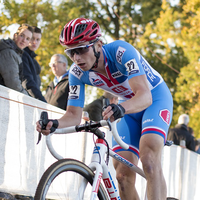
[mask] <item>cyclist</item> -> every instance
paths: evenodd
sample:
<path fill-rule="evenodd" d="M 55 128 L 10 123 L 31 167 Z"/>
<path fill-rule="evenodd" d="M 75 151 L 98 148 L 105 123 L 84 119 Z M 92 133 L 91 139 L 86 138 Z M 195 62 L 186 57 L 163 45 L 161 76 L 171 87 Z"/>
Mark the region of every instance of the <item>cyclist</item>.
<path fill-rule="evenodd" d="M 112 119 L 122 118 L 118 125 L 118 131 L 121 137 L 131 147 L 126 151 L 119 147 L 115 141 L 113 141 L 113 149 L 128 160 L 137 165 L 140 157 L 147 180 L 147 195 L 149 200 L 162 200 L 166 199 L 166 186 L 161 165 L 161 158 L 162 150 L 166 140 L 168 129 L 172 119 L 173 101 L 169 89 L 160 74 L 151 67 L 148 63 L 133 46 L 126 42 L 118 40 L 104 46 L 100 39 L 101 33 L 99 25 L 91 19 L 77 18 L 66 24 L 63 29 L 60 36 L 60 43 L 66 48 L 65 52 L 73 62 L 69 72 L 69 82 L 70 88 L 67 111 L 59 120 L 50 120 L 45 130 L 41 130 L 40 122 L 37 122 L 37 131 L 41 132 L 45 135 L 47 135 L 58 127 L 59 128 L 80 124 L 84 101 L 85 84 L 96 86 L 114 94 L 119 97 L 119 105 L 111 104 L 103 112 L 104 119 Z M 135 182 L 136 174 L 122 164 L 114 161 L 121 199 L 126 200 L 135 199 L 139 199 L 135 186 Z"/>

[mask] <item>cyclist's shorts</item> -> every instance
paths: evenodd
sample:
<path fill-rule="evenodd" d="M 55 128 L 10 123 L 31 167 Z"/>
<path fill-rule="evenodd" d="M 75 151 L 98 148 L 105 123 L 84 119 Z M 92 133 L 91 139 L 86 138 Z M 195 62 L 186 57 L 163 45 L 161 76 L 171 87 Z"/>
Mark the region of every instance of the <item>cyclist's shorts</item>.
<path fill-rule="evenodd" d="M 117 125 L 118 132 L 123 141 L 127 143 L 131 147 L 126 151 L 131 151 L 139 157 L 139 143 L 141 135 L 150 134 L 156 134 L 164 138 L 164 144 L 165 144 L 169 127 L 172 119 L 173 107 L 173 102 L 171 94 L 165 83 L 163 83 L 156 87 L 152 92 L 153 103 L 148 108 L 141 112 L 132 114 L 126 114 Z M 116 142 L 113 138 L 112 145 L 113 143 L 113 149 L 115 152 L 124 151 Z"/>

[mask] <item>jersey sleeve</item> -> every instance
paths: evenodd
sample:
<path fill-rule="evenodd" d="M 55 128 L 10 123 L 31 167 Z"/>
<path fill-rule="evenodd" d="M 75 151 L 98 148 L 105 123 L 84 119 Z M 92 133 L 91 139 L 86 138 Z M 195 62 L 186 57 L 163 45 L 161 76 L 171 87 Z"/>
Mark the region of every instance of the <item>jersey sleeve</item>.
<path fill-rule="evenodd" d="M 69 90 L 68 103 L 67 105 L 71 106 L 82 107 L 82 108 L 84 107 L 85 91 L 85 85 L 81 80 L 82 75 L 83 77 L 83 72 L 81 71 L 79 67 L 78 67 L 74 64 L 73 64 L 70 69 L 69 74 Z"/>

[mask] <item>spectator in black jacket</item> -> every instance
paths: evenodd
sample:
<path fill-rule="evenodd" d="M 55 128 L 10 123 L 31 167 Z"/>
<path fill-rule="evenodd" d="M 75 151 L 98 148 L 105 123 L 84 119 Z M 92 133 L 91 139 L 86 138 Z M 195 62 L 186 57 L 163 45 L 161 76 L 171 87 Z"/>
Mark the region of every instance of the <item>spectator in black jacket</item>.
<path fill-rule="evenodd" d="M 33 36 L 29 44 L 29 46 L 24 49 L 24 52 L 22 57 L 23 65 L 23 80 L 22 84 L 24 88 L 28 91 L 31 96 L 42 101 L 46 102 L 46 101 L 40 90 L 41 81 L 40 76 L 41 68 L 35 58 L 37 56 L 35 53 L 35 51 L 39 48 L 41 40 L 42 32 L 41 34 L 41 29 L 35 26 L 33 26 Z"/>
<path fill-rule="evenodd" d="M 88 112 L 89 116 L 89 119 L 93 121 L 99 121 L 103 119 L 102 115 L 103 109 L 103 99 L 107 98 L 109 100 L 109 104 L 117 104 L 118 100 L 118 97 L 108 92 L 104 92 L 103 96 L 102 96 L 99 98 L 95 100 L 86 106 L 85 106 L 83 110 Z"/>
<path fill-rule="evenodd" d="M 51 58 L 49 65 L 51 67 L 52 71 L 55 76 L 54 80 L 48 85 L 45 96 L 46 101 L 50 104 L 58 107 L 64 110 L 66 110 L 67 106 L 68 96 L 69 91 L 68 74 L 67 68 L 68 66 L 68 61 L 66 57 L 64 55 L 60 54 L 54 54 Z"/>
<path fill-rule="evenodd" d="M 193 136 L 191 134 L 188 129 L 189 117 L 187 114 L 183 114 L 179 116 L 178 123 L 175 127 L 169 130 L 168 137 L 168 138 L 166 139 L 171 140 L 177 145 L 180 145 L 180 141 L 182 140 L 185 141 L 185 145 L 187 149 L 194 151 L 195 151 L 195 140 Z"/>

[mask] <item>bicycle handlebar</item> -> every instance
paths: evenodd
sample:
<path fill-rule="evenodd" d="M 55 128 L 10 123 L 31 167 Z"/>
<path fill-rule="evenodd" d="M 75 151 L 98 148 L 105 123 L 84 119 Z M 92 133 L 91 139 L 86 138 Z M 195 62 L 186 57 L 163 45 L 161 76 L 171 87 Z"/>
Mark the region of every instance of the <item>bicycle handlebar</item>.
<path fill-rule="evenodd" d="M 84 131 L 93 133 L 98 137 L 103 139 L 105 136 L 103 132 L 98 129 L 99 127 L 108 126 L 113 136 L 116 141 L 122 148 L 127 150 L 129 147 L 129 145 L 122 141 L 119 135 L 117 130 L 116 125 L 121 119 L 118 119 L 111 123 L 110 120 L 102 120 L 98 122 L 92 122 L 94 121 L 87 122 L 86 120 L 85 124 L 82 124 L 74 126 L 63 128 L 57 129 L 53 132 L 49 134 L 46 138 L 46 143 L 49 150 L 54 157 L 59 160 L 60 159 L 64 158 L 61 156 L 55 151 L 51 142 L 51 137 L 49 137 L 53 134 L 64 134 L 78 132 Z M 40 122 L 42 129 L 45 129 L 47 124 L 49 120 L 48 117 L 48 113 L 43 111 L 41 114 L 39 123 Z M 37 145 L 41 139 L 41 133 L 40 132 L 38 136 L 38 140 Z"/>
<path fill-rule="evenodd" d="M 122 148 L 127 150 L 129 147 L 129 145 L 122 141 L 119 135 L 117 130 L 116 125 L 120 120 L 121 119 L 118 119 L 111 123 L 109 122 L 111 121 L 102 120 L 98 122 L 92 122 L 79 125 L 69 127 L 58 129 L 56 129 L 56 131 L 50 134 L 63 134 L 77 132 L 83 131 L 83 130 L 87 132 L 87 131 L 91 131 L 92 129 L 101 127 L 106 126 L 108 125 L 111 130 L 112 134 L 116 141 Z"/>
<path fill-rule="evenodd" d="M 112 131 L 111 129 L 114 138 L 119 145 L 124 149 L 126 150 L 129 149 L 129 145 L 124 142 L 123 141 L 120 137 L 118 133 L 116 125 L 121 119 L 122 118 L 118 119 L 111 123 L 111 127 Z"/>

